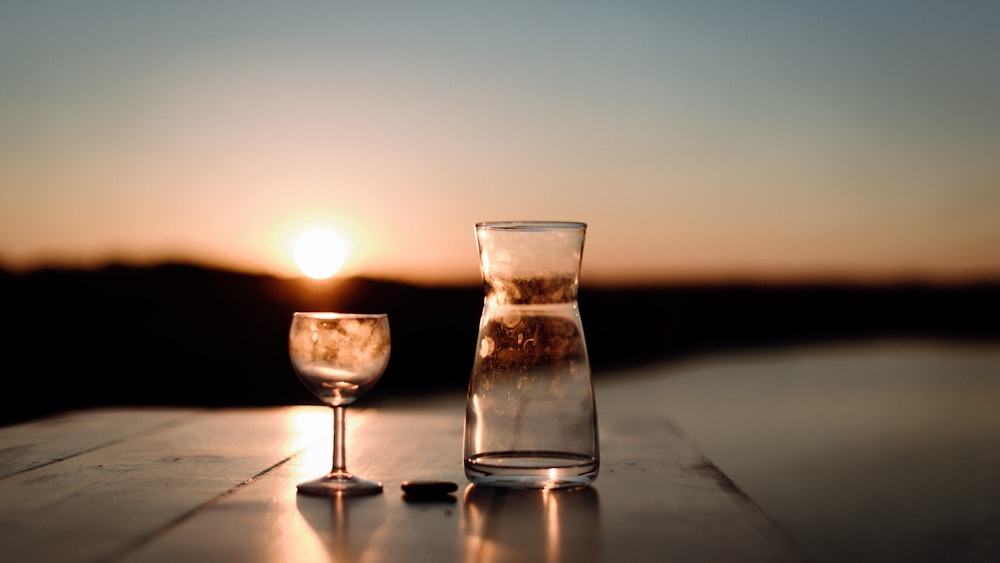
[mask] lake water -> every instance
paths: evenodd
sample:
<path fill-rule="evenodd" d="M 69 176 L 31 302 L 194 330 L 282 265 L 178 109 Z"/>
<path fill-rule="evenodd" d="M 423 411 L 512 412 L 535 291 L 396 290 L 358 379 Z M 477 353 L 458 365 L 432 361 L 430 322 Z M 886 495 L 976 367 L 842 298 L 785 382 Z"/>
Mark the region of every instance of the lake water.
<path fill-rule="evenodd" d="M 629 404 L 664 411 L 784 530 L 819 562 L 908 561 L 1000 561 L 1000 343 L 967 345 L 890 341 L 845 345 L 832 345 L 709 356 L 594 377 L 599 406 Z"/>

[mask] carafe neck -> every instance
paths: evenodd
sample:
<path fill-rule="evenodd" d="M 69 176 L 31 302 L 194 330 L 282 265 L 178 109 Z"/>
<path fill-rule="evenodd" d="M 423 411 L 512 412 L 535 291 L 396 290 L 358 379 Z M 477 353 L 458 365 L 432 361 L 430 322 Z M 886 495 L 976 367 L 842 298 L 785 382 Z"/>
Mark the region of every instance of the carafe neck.
<path fill-rule="evenodd" d="M 487 304 L 511 304 L 515 305 L 571 303 L 576 302 L 586 225 L 572 222 L 504 222 L 476 224 L 476 229 L 481 269 Z"/>

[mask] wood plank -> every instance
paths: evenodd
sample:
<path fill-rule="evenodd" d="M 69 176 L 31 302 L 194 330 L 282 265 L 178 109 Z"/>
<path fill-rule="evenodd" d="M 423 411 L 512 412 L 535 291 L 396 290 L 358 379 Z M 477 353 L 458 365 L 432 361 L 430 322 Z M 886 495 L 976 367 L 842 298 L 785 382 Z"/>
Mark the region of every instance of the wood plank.
<path fill-rule="evenodd" d="M 108 558 L 164 528 L 204 504 L 235 489 L 315 442 L 330 440 L 328 408 L 274 409 L 178 412 L 172 423 L 125 435 L 121 440 L 0 481 L 0 544 L 13 560 L 82 561 Z M 126 412 L 111 413 L 95 412 L 96 418 L 117 417 L 119 426 L 130 427 L 138 415 Z M 306 430 L 294 424 L 309 424 Z"/>
<path fill-rule="evenodd" d="M 461 454 L 462 413 L 394 413 L 378 411 L 348 433 L 348 468 L 355 473 L 383 482 L 384 494 L 365 497 L 333 499 L 296 495 L 295 484 L 329 471 L 331 443 L 321 443 L 228 496 L 202 508 L 197 514 L 123 558 L 127 562 L 224 561 L 258 562 L 275 561 L 320 562 L 327 561 L 455 561 L 460 555 L 460 509 L 458 499 L 442 503 L 409 503 L 403 500 L 400 486 L 403 480 L 423 478 L 448 479 L 465 485 L 464 473 L 456 462 Z M 348 410 L 348 424 L 358 415 Z"/>
<path fill-rule="evenodd" d="M 132 435 L 138 434 L 179 421 L 197 411 L 173 409 L 109 409 L 73 412 L 27 423 L 0 428 L 0 479 L 37 467 L 69 458 L 79 454 L 118 442 Z"/>
<path fill-rule="evenodd" d="M 807 559 L 801 550 L 769 520 L 749 498 L 719 470 L 665 417 L 651 413 L 619 411 L 617 416 L 606 417 L 602 425 L 602 448 L 608 468 L 599 487 L 602 516 L 600 524 L 605 542 L 600 546 L 606 561 L 620 560 L 621 554 L 627 554 L 630 561 L 802 561 Z M 609 519 L 604 518 L 604 503 L 613 503 Z"/>
<path fill-rule="evenodd" d="M 802 553 L 726 478 L 664 418 L 621 412 L 601 416 L 603 471 L 594 487 L 577 491 L 500 491 L 467 486 L 461 464 L 462 411 L 436 413 L 376 412 L 352 438 L 347 451 L 352 471 L 384 481 L 384 495 L 340 500 L 296 496 L 294 484 L 325 470 L 330 448 L 325 444 L 294 458 L 234 493 L 202 507 L 195 515 L 127 555 L 125 561 L 158 562 L 185 560 L 294 561 L 446 561 L 469 560 L 510 561 L 621 561 L 626 554 L 629 561 L 804 561 Z M 399 486 L 402 481 L 417 478 L 452 479 L 463 487 L 451 502 L 416 503 L 404 501 Z"/>
<path fill-rule="evenodd" d="M 384 482 L 386 493 L 370 497 L 333 499 L 297 496 L 295 484 L 328 471 L 331 456 L 330 413 L 325 407 L 159 412 L 165 423 L 153 425 L 77 455 L 0 480 L 0 549 L 8 560 L 165 562 L 194 561 L 473 561 L 642 561 L 803 561 L 802 553 L 664 417 L 619 409 L 601 412 L 602 473 L 593 487 L 576 491 L 508 491 L 471 487 L 465 480 L 461 462 L 463 404 L 455 400 L 424 411 L 401 408 L 348 411 L 348 460 L 351 471 Z M 456 481 L 463 488 L 446 502 L 407 502 L 400 491 L 402 480 L 430 478 Z M 96 411 L 92 422 L 63 426 L 69 444 L 75 428 L 126 427 L 150 420 L 140 413 Z M 25 435 L 42 436 L 49 429 L 20 428 Z"/>

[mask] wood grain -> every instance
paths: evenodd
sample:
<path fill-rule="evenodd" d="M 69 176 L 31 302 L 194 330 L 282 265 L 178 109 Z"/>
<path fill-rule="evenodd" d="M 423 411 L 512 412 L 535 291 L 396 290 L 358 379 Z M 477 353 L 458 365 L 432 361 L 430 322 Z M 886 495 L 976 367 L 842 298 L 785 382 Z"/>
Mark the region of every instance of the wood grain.
<path fill-rule="evenodd" d="M 4 472 L 0 484 L 0 550 L 6 561 L 172 561 L 664 561 L 800 561 L 805 557 L 759 510 L 664 417 L 621 410 L 601 413 L 602 471 L 594 487 L 571 491 L 513 491 L 471 487 L 465 480 L 461 462 L 462 404 L 432 411 L 395 408 L 348 411 L 348 469 L 384 483 L 384 494 L 367 497 L 332 499 L 296 495 L 295 484 L 328 471 L 331 461 L 329 409 L 318 407 L 206 410 L 107 410 L 85 411 L 0 430 Z M 402 496 L 401 482 L 419 479 L 449 480 L 460 484 L 456 494 L 430 502 L 413 502 Z"/>

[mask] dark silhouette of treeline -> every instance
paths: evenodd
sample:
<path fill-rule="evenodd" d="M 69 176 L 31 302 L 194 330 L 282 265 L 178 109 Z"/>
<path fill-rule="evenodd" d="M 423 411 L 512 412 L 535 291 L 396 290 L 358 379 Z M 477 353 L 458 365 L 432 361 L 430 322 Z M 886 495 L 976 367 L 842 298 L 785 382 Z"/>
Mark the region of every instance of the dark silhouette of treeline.
<path fill-rule="evenodd" d="M 287 357 L 287 329 L 294 310 L 389 313 L 394 347 L 387 372 L 361 404 L 376 404 L 387 397 L 464 390 L 474 355 L 483 295 L 481 286 L 428 286 L 365 278 L 326 281 L 285 279 L 176 263 L 145 267 L 114 265 L 92 270 L 47 268 L 23 273 L 0 272 L 0 334 L 5 389 L 0 423 L 7 424 L 67 410 L 96 406 L 250 406 L 318 403 L 296 379 Z M 977 340 L 1000 339 L 1000 282 L 943 286 L 915 284 L 880 285 L 798 284 L 667 285 L 654 287 L 581 287 L 579 300 L 594 377 L 601 377 L 623 367 L 724 350 L 826 341 L 894 337 Z"/>

